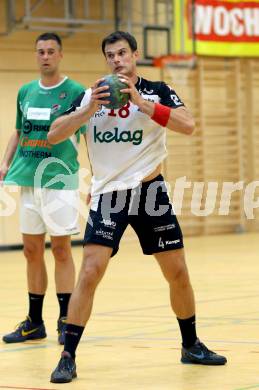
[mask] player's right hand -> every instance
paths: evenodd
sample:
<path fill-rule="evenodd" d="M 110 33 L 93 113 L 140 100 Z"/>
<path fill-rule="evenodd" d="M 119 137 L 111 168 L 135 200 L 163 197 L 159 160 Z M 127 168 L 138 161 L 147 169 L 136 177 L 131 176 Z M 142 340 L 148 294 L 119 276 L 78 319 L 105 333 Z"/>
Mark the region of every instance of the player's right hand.
<path fill-rule="evenodd" d="M 104 78 L 102 78 L 97 80 L 92 88 L 92 93 L 91 100 L 98 106 L 108 104 L 111 102 L 107 99 L 109 99 L 110 93 L 108 92 L 109 88 L 109 86 L 108 85 L 102 86 L 100 88 L 99 84 L 103 81 L 104 81 Z"/>
<path fill-rule="evenodd" d="M 88 104 L 81 109 L 87 113 L 87 114 L 91 116 L 95 114 L 95 112 L 99 110 L 102 104 L 110 104 L 109 100 L 104 100 L 110 96 L 110 94 L 107 90 L 110 88 L 108 86 L 104 86 L 98 87 L 99 83 L 105 79 L 100 79 L 95 82 L 95 83 L 91 89 L 91 96 Z"/>

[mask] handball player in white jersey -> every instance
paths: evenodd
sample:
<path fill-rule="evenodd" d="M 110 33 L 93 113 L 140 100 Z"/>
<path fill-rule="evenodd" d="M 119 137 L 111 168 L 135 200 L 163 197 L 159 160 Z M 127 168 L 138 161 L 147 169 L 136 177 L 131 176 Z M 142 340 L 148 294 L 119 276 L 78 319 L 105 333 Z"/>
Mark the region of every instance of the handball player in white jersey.
<path fill-rule="evenodd" d="M 99 86 L 101 79 L 96 81 L 95 85 L 79 96 L 65 115 L 53 122 L 48 137 L 49 143 L 56 144 L 71 136 L 79 127 L 86 123 L 88 127 L 87 140 L 93 175 L 92 179 L 90 212 L 84 239 L 83 262 L 76 287 L 70 299 L 64 346 L 60 361 L 51 376 L 51 382 L 58 383 L 70 382 L 76 375 L 75 352 L 92 310 L 94 293 L 105 272 L 111 257 L 118 252 L 120 240 L 128 224 L 132 226 L 137 235 L 144 254 L 153 255 L 169 285 L 171 307 L 177 318 L 182 336 L 181 362 L 186 363 L 209 365 L 225 365 L 226 358 L 211 351 L 199 340 L 196 333 L 194 296 L 185 260 L 182 233 L 168 196 L 161 170 L 161 165 L 166 156 L 165 140 L 167 131 L 174 131 L 187 135 L 193 134 L 194 128 L 194 119 L 173 89 L 162 81 L 152 82 L 137 75 L 136 63 L 138 58 L 137 43 L 134 37 L 127 32 L 117 31 L 106 37 L 102 43 L 102 50 L 111 72 L 116 74 L 129 86 L 122 91 L 130 94 L 130 101 L 122 108 L 113 110 L 106 107 L 109 102 L 109 91 L 107 86 Z"/>

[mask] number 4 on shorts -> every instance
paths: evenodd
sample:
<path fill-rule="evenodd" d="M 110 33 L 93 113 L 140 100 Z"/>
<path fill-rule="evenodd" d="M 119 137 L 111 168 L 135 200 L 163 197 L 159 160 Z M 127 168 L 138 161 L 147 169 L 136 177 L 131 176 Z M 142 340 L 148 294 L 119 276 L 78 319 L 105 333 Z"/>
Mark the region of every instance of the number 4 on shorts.
<path fill-rule="evenodd" d="M 165 246 L 163 241 L 161 237 L 159 237 L 158 247 L 159 245 L 159 247 L 164 249 L 164 245 Z"/>

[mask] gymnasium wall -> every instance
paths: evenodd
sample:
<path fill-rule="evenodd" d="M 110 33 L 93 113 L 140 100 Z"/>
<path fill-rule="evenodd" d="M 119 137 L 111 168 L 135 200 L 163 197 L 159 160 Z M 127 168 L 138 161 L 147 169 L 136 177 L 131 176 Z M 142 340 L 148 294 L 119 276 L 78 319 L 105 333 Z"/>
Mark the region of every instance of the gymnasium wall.
<path fill-rule="evenodd" d="M 162 68 L 162 75 L 163 79 L 174 86 L 194 115 L 196 122 L 196 131 L 192 138 L 173 133 L 168 133 L 168 143 L 169 157 L 165 165 L 166 176 L 172 186 L 174 202 L 185 233 L 191 235 L 251 231 L 258 231 L 259 225 L 259 152 L 258 148 L 259 130 L 259 114 L 257 109 L 259 102 L 259 59 L 252 59 L 199 57 L 195 69 L 178 69 L 169 65 Z M 184 197 L 179 188 L 185 184 Z M 178 192 L 174 190 L 178 181 Z"/>

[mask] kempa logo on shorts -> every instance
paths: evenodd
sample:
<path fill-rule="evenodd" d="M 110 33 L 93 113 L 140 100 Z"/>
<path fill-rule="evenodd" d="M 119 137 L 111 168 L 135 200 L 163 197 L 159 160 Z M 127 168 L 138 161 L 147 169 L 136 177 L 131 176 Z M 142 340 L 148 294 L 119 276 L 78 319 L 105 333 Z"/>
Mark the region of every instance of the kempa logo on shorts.
<path fill-rule="evenodd" d="M 180 241 L 180 239 L 174 240 L 167 240 L 163 241 L 161 237 L 159 237 L 158 245 L 159 247 L 164 249 L 165 246 L 179 243 Z"/>
<path fill-rule="evenodd" d="M 168 241 L 170 240 L 165 241 L 165 245 L 167 245 L 176 244 L 180 242 L 180 239 L 176 239 L 178 240 L 174 240 Z"/>
<path fill-rule="evenodd" d="M 108 130 L 103 132 L 101 131 L 98 132 L 96 126 L 94 126 L 94 141 L 95 143 L 99 142 L 101 143 L 106 142 L 104 143 L 117 142 L 115 143 L 124 142 L 132 142 L 133 145 L 137 145 L 141 144 L 143 136 L 143 130 L 138 129 L 140 130 L 131 131 L 129 130 L 123 131 L 119 133 L 119 128 L 115 126 L 113 130 Z"/>

